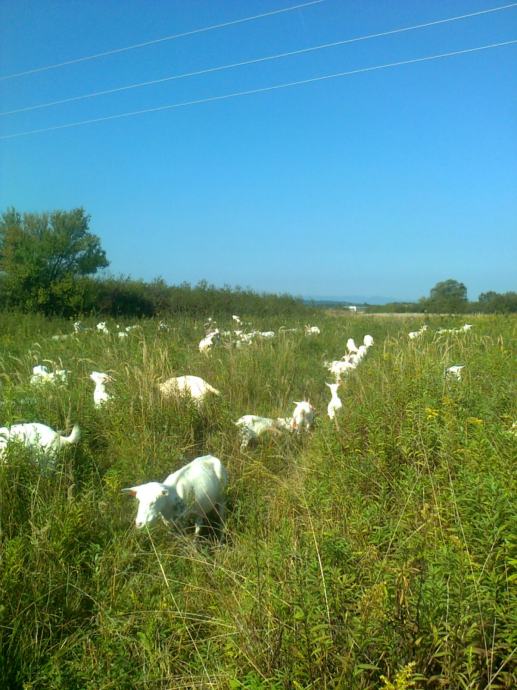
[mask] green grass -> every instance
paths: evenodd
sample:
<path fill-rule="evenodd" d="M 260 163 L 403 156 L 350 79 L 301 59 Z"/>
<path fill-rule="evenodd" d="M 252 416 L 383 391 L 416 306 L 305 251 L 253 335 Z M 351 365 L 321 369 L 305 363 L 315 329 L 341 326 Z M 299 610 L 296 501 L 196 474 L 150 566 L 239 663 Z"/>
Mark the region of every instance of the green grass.
<path fill-rule="evenodd" d="M 15 447 L 0 470 L 0 687 L 17 689 L 118 690 L 141 688 L 294 689 L 514 688 L 517 684 L 516 541 L 515 461 L 517 438 L 509 432 L 515 418 L 515 317 L 475 317 L 471 333 L 435 335 L 438 327 L 463 325 L 461 320 L 441 317 L 428 319 L 429 330 L 420 340 L 408 341 L 407 332 L 419 328 L 423 318 L 317 317 L 322 335 L 288 334 L 238 350 L 220 347 L 207 357 L 196 349 L 203 332 L 202 320 L 176 319 L 169 333 L 157 333 L 157 321 L 141 321 L 142 329 L 124 340 L 91 332 L 61 342 L 49 336 L 72 331 L 68 321 L 3 314 L 0 338 L 0 425 L 36 420 L 67 431 L 76 420 L 84 433 L 80 444 L 61 453 L 55 475 L 40 474 L 29 453 Z M 161 522 L 148 531 L 135 530 L 136 502 L 120 492 L 120 488 L 163 477 L 194 457 L 209 452 L 221 458 L 229 471 L 229 511 L 225 543 L 200 543 L 173 534 Z M 313 433 L 305 436 L 275 435 L 242 453 L 234 421 L 244 413 L 287 416 L 302 397 L 308 397 L 320 413 Z M 329 376 L 321 362 L 342 356 L 348 336 L 360 341 L 365 333 L 372 333 L 376 345 L 340 389 L 343 406 L 337 427 L 326 416 Z M 186 372 L 202 376 L 223 393 L 200 410 L 188 401 L 162 402 L 155 383 Z M 31 367 L 48 359 L 72 371 L 68 386 L 35 390 L 28 385 Z M 88 376 L 92 369 L 112 372 L 114 400 L 102 412 L 93 408 L 93 385 Z M 465 363 L 463 381 L 445 381 L 444 368 Z M 280 319 L 252 319 L 256 328 L 277 330 Z M 285 326 L 304 326 L 291 318 Z"/>

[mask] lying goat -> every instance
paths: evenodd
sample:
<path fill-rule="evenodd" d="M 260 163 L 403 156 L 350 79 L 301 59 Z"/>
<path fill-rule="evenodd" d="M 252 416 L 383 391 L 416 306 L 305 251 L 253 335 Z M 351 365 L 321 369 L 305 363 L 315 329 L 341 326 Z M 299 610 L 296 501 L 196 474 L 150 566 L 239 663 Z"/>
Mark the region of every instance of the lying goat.
<path fill-rule="evenodd" d="M 243 415 L 234 424 L 239 427 L 241 439 L 241 450 L 246 449 L 251 442 L 257 441 L 259 437 L 265 433 L 279 433 L 283 430 L 291 430 L 292 418 L 279 418 L 274 419 L 255 415 Z"/>
<path fill-rule="evenodd" d="M 196 537 L 200 533 L 203 522 L 211 513 L 216 513 L 222 523 L 224 519 L 227 481 L 227 472 L 220 460 L 213 455 L 206 455 L 195 459 L 169 476 L 162 482 L 151 482 L 121 490 L 139 499 L 139 505 L 135 523 L 138 530 L 151 524 L 161 515 L 164 522 L 183 528 L 194 520 Z"/>
<path fill-rule="evenodd" d="M 191 375 L 185 376 L 173 377 L 163 383 L 159 384 L 159 388 L 163 397 L 168 398 L 188 395 L 198 404 L 202 403 L 207 395 L 210 393 L 220 396 L 220 392 L 200 377 Z"/>
<path fill-rule="evenodd" d="M 457 380 L 461 380 L 462 376 L 461 372 L 464 367 L 464 365 L 454 365 L 447 368 L 446 367 L 445 374 L 446 378 L 453 378 Z"/>
<path fill-rule="evenodd" d="M 235 423 L 240 429 L 241 443 L 241 450 L 246 449 L 250 443 L 257 441 L 259 437 L 265 433 L 279 433 L 286 430 L 299 433 L 303 430 L 311 430 L 314 421 L 315 411 L 313 406 L 308 401 L 294 402 L 296 406 L 294 411 L 292 417 L 285 417 L 270 418 L 253 415 L 245 415 L 239 418 Z"/>
<path fill-rule="evenodd" d="M 48 426 L 40 423 L 24 423 L 0 428 L 0 460 L 4 460 L 7 446 L 11 442 L 18 442 L 29 448 L 39 451 L 46 459 L 48 467 L 53 468 L 57 452 L 63 447 L 67 445 L 76 444 L 80 438 L 80 430 L 79 425 L 75 424 L 71 433 L 69 436 L 62 436 L 57 432 Z M 43 467 L 45 463 L 40 461 L 40 466 Z"/>

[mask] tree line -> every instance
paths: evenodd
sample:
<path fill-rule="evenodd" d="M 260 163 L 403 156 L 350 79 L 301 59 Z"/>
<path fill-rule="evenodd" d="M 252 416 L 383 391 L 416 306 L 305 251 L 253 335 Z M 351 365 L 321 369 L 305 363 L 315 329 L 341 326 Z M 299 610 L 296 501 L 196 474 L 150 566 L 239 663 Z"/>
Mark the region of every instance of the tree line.
<path fill-rule="evenodd" d="M 0 216 L 0 308 L 64 316 L 96 314 L 143 317 L 161 316 L 178 314 L 198 316 L 239 313 L 261 315 L 307 314 L 307 308 L 302 299 L 285 294 L 257 293 L 249 289 L 227 286 L 219 288 L 202 281 L 193 286 L 188 283 L 172 286 L 160 278 L 150 282 L 123 277 L 98 277 L 98 271 L 107 268 L 109 263 L 99 237 L 89 231 L 90 217 L 82 207 L 68 211 L 59 210 L 48 213 L 20 213 L 11 207 Z M 498 293 L 493 291 L 482 293 L 476 302 L 468 301 L 466 285 L 453 279 L 437 282 L 428 295 L 417 302 L 395 302 L 380 306 L 369 306 L 365 311 L 436 313 L 517 313 L 517 292 Z"/>
<path fill-rule="evenodd" d="M 179 314 L 197 316 L 239 313 L 269 316 L 307 313 L 302 299 L 291 296 L 256 292 L 239 286 L 218 288 L 202 280 L 194 286 L 185 282 L 175 286 L 168 285 L 161 277 L 149 282 L 128 277 L 99 277 L 97 272 L 108 267 L 109 263 L 99 237 L 89 231 L 90 216 L 81 208 L 65 211 L 59 210 L 48 213 L 20 213 L 12 207 L 0 216 L 0 309 L 9 309 L 70 317 L 77 315 L 99 314 L 117 316 L 149 317 Z"/>
<path fill-rule="evenodd" d="M 417 302 L 394 302 L 379 306 L 369 306 L 366 311 L 392 313 L 436 313 L 440 314 L 469 313 L 517 313 L 517 292 L 498 293 L 494 291 L 490 291 L 480 294 L 477 301 L 469 301 L 467 295 L 467 289 L 464 284 L 453 279 L 449 279 L 437 283 L 431 290 L 429 296 L 420 298 Z"/>

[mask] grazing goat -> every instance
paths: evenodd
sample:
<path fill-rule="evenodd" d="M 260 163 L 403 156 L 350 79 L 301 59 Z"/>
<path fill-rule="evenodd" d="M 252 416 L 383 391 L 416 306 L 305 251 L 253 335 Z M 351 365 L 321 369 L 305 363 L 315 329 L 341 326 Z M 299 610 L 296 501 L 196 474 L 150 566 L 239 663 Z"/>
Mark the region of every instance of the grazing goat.
<path fill-rule="evenodd" d="M 335 360 L 331 362 L 324 362 L 324 366 L 336 377 L 336 381 L 340 381 L 342 376 L 347 374 L 356 368 L 357 364 L 351 361 Z"/>
<path fill-rule="evenodd" d="M 105 334 L 109 334 L 109 330 L 108 330 L 106 322 L 102 321 L 104 322 L 99 322 L 96 327 L 97 331 L 101 332 Z"/>
<path fill-rule="evenodd" d="M 315 326 L 305 325 L 305 334 L 308 335 L 319 335 L 321 332 L 319 327 Z"/>
<path fill-rule="evenodd" d="M 49 372 L 45 365 L 38 365 L 33 367 L 33 372 L 30 379 L 30 384 L 33 385 L 67 383 L 67 375 L 71 372 L 63 369 L 52 372 Z"/>
<path fill-rule="evenodd" d="M 427 329 L 428 331 L 428 327 L 427 325 L 423 325 L 418 331 L 410 332 L 408 334 L 409 339 L 415 339 L 420 337 Z"/>
<path fill-rule="evenodd" d="M 220 392 L 200 377 L 191 375 L 173 377 L 158 385 L 163 397 L 167 398 L 188 395 L 199 405 L 209 393 L 220 395 Z"/>
<path fill-rule="evenodd" d="M 94 371 L 90 374 L 90 378 L 95 384 L 95 388 L 93 396 L 94 398 L 94 405 L 97 409 L 101 407 L 112 398 L 107 392 L 105 388 L 105 383 L 113 380 L 111 376 L 103 372 Z"/>
<path fill-rule="evenodd" d="M 163 482 L 151 482 L 121 490 L 139 499 L 139 505 L 135 523 L 138 530 L 151 524 L 160 516 L 165 522 L 182 528 L 194 520 L 196 537 L 200 533 L 203 522 L 211 513 L 216 513 L 222 523 L 224 519 L 227 481 L 227 471 L 219 459 L 211 455 L 206 455 L 195 459 L 167 477 Z"/>
<path fill-rule="evenodd" d="M 50 427 L 40 423 L 24 423 L 22 424 L 17 424 L 7 427 L 0 428 L 0 459 L 5 459 L 6 448 L 9 442 L 16 441 L 21 443 L 26 447 L 39 451 L 46 458 L 48 467 L 53 469 L 56 453 L 64 446 L 77 443 L 80 438 L 80 430 L 79 425 L 75 424 L 69 436 L 62 436 Z M 40 466 L 44 468 L 44 463 L 40 461 Z"/>
<path fill-rule="evenodd" d="M 331 399 L 328 404 L 327 409 L 328 415 L 330 419 L 335 419 L 337 411 L 343 407 L 342 402 L 337 393 L 339 383 L 325 383 L 329 388 L 331 392 Z"/>

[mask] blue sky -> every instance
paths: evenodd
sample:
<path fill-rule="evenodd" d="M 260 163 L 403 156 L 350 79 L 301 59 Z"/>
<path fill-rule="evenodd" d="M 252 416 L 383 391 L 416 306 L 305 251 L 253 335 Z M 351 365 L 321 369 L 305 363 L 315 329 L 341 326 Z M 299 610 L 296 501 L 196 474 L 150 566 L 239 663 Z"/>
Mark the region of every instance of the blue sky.
<path fill-rule="evenodd" d="M 0 139 L 0 211 L 12 205 L 22 212 L 85 207 L 111 261 L 110 272 L 148 279 L 161 276 L 170 283 L 201 281 L 313 296 L 380 295 L 403 300 L 426 295 L 436 282 L 451 277 L 466 283 L 471 299 L 486 290 L 506 291 L 517 288 L 516 100 L 517 48 L 516 44 L 474 53 L 386 69 L 251 95 L 8 139 Z M 361 0 L 325 0 L 305 8 L 34 74 L 0 80 L 0 112 L 140 82 L 474 12 L 506 4 L 495 0 Z M 517 7 L 467 19 L 309 53 L 26 112 L 0 116 L 0 136 L 241 91 L 517 39 Z M 0 77 L 18 72 L 299 4 L 303 0 L 125 0 L 3 0 L 0 6 Z"/>

